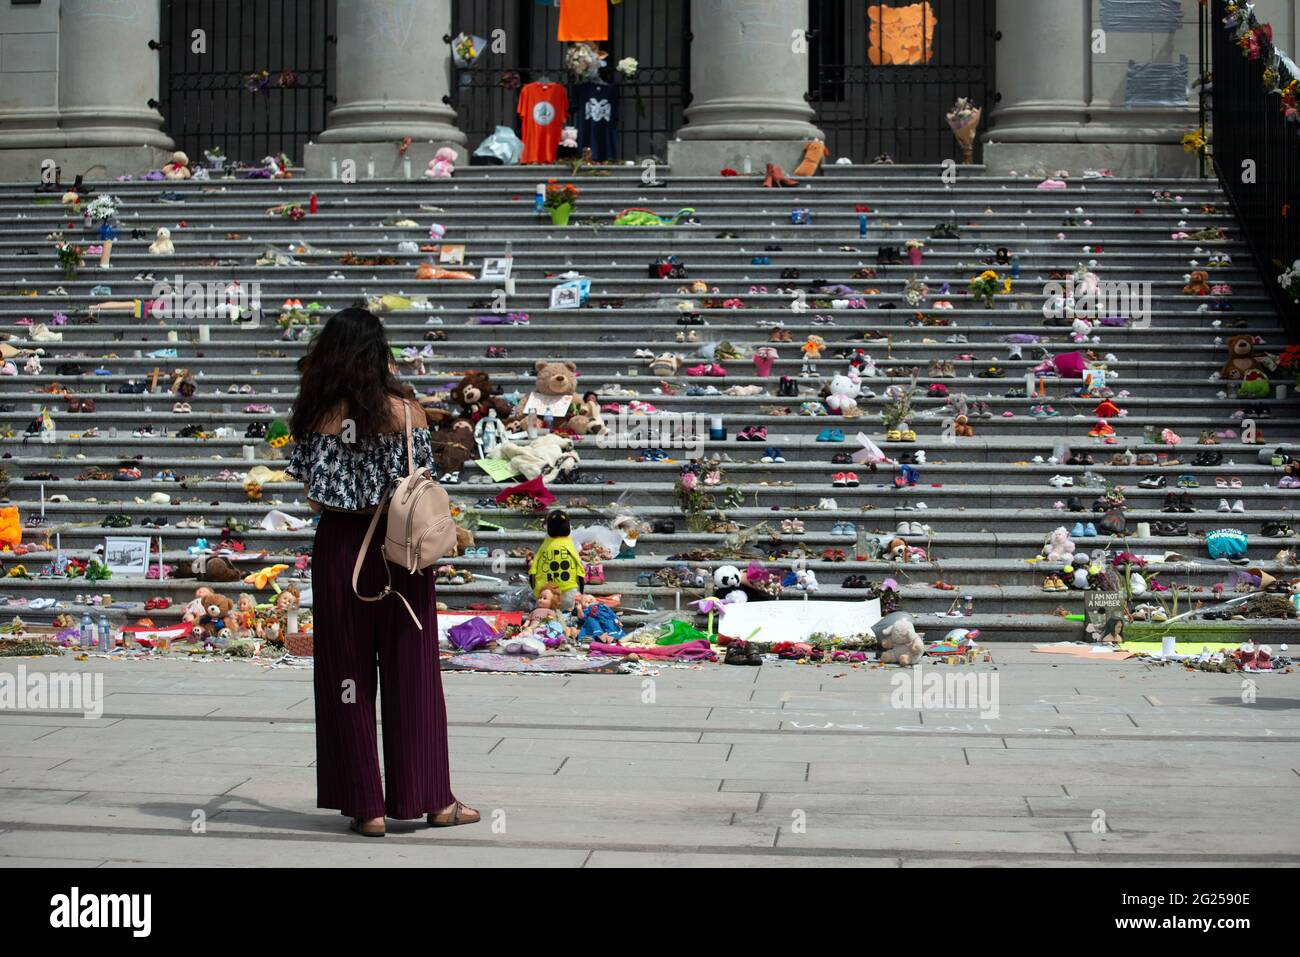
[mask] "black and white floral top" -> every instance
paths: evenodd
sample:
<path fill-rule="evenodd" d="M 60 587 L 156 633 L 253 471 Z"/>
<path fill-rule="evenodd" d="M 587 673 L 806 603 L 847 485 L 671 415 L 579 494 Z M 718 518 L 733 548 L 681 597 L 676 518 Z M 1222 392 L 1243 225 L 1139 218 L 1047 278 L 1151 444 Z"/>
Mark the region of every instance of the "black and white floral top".
<path fill-rule="evenodd" d="M 340 435 L 313 433 L 297 438 L 286 470 L 306 484 L 308 498 L 327 507 L 348 510 L 370 509 L 378 505 L 386 489 L 408 473 L 404 432 L 383 433 L 371 444 L 343 441 Z M 434 468 L 429 429 L 424 427 L 412 428 L 414 461 L 417 468 Z"/>

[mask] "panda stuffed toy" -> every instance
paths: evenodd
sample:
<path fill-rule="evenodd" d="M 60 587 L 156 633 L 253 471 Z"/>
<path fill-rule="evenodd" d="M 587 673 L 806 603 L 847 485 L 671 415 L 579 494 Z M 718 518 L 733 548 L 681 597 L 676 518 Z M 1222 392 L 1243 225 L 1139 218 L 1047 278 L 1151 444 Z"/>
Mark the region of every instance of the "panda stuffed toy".
<path fill-rule="evenodd" d="M 732 565 L 725 565 L 717 568 L 714 573 L 715 596 L 729 603 L 742 603 L 748 601 L 748 597 L 742 586 L 743 576 L 739 569 Z"/>

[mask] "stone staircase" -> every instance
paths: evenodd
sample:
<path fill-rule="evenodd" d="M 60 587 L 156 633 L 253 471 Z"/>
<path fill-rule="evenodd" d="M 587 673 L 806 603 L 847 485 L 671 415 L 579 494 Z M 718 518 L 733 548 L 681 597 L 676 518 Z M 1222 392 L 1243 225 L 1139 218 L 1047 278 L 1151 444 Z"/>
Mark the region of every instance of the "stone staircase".
<path fill-rule="evenodd" d="M 1227 356 L 1216 338 L 1246 332 L 1262 337 L 1261 352 L 1279 353 L 1287 341 L 1214 181 L 1076 180 L 1059 192 L 965 167 L 949 186 L 934 167 L 832 167 L 803 189 L 761 190 L 748 178 L 678 178 L 663 170 L 667 186 L 651 189 L 628 167 L 573 178 L 560 169 L 463 169 L 449 182 L 232 181 L 101 186 L 123 200 L 122 230 L 109 271 L 88 264 L 73 282 L 61 282 L 48 233 L 93 242 L 51 199 L 14 184 L 0 188 L 0 329 L 19 337 L 60 311 L 72 317 L 44 347 L 43 372 L 0 377 L 0 426 L 10 502 L 34 520 L 46 495 L 45 525 L 27 528 L 25 542 L 57 536 L 66 555 L 85 558 L 106 535 L 162 536 L 166 563 L 184 560 L 198 535 L 215 544 L 228 515 L 253 526 L 236 537 L 264 563 L 293 560 L 311 546 L 311 531 L 271 532 L 256 527 L 270 507 L 309 518 L 299 485 L 266 486 L 261 502 L 250 502 L 240 482 L 216 476 L 249 468 L 242 447 L 256 445 L 258 462 L 277 469 L 285 458 L 244 435 L 248 424 L 288 415 L 304 341 L 286 339 L 273 320 L 286 297 L 336 310 L 368 294 L 428 295 L 435 308 L 386 314 L 392 345 L 432 350 L 423 374 L 402 374 L 420 391 L 454 382 L 463 369 L 482 368 L 505 393 L 529 390 L 534 360 L 553 356 L 578 364 L 580 392 L 628 388 L 661 410 L 723 417 L 728 439 L 705 443 L 744 502 L 726 515 L 741 526 L 800 519 L 805 532 L 756 541 L 755 560 L 775 549 L 803 548 L 820 584 L 819 598 L 862 598 L 842 584 L 849 575 L 898 580 L 902 608 L 921 616 L 923 628 L 980 627 L 989 639 L 1079 638 L 1083 629 L 1055 613 L 1083 611 L 1083 592 L 1045 592 L 1042 579 L 1060 565 L 1029 563 L 1053 528 L 1098 517 L 1053 508 L 1075 495 L 1089 508 L 1102 487 L 1083 487 L 1086 472 L 1124 488 L 1130 523 L 1185 519 L 1190 535 L 1140 540 L 1076 539 L 1080 551 L 1178 552 L 1194 562 L 1166 568 L 1157 579 L 1183 589 L 1232 581 L 1234 566 L 1209 560 L 1198 533 L 1228 525 L 1249 532 L 1254 563 L 1278 574 L 1274 554 L 1294 541 L 1260 535 L 1264 521 L 1295 522 L 1294 499 L 1262 452 L 1295 441 L 1300 425 L 1291 401 L 1224 398 L 1213 376 Z M 1151 282 L 1150 327 L 1101 328 L 1088 347 L 1105 356 L 1123 418 L 1113 419 L 1117 445 L 1089 436 L 1098 399 L 1075 397 L 1078 381 L 1046 378 L 1044 396 L 1006 397 L 1038 363 L 1031 343 L 1012 359 L 1006 337 L 1019 333 L 1046 337 L 1050 352 L 1070 351 L 1069 328 L 1043 325 L 1044 286 L 1050 274 L 1088 261 L 1105 282 Z M 681 461 L 640 462 L 635 449 L 604 447 L 588 437 L 580 443 L 582 483 L 552 487 L 562 505 L 580 497 L 598 510 L 621 500 L 644 519 L 674 518 L 677 532 L 643 536 L 634 559 L 605 562 L 607 582 L 593 590 L 674 608 L 674 590 L 647 584 L 645 574 L 680 564 L 709 568 L 724 562 L 676 562 L 676 553 L 723 546 L 727 533 L 689 532 L 672 496 Z M 0 556 L 5 573 L 20 562 L 36 578 L 0 580 L 0 594 L 10 599 L 58 598 L 53 608 L 0 607 L 29 620 L 85 610 L 75 596 L 109 591 L 118 621 L 137 618 L 151 595 L 168 595 L 176 604 L 151 616 L 168 621 L 199 584 L 193 579 L 102 581 L 38 577 L 52 553 Z M 211 317 L 137 321 L 117 314 L 85 322 L 89 303 L 149 295 L 145 274 L 190 282 L 259 284 L 267 320 L 253 329 Z M 445 242 L 466 243 L 468 268 L 511 250 L 517 287 L 508 309 L 530 314 L 528 325 L 475 325 L 497 282 L 415 280 L 423 255 L 398 252 L 402 239 L 424 243 L 432 222 L 446 226 Z M 878 395 L 855 420 L 797 414 L 856 347 L 873 356 L 879 375 L 863 382 Z M 791 334 L 769 379 L 758 378 L 748 358 L 726 363 L 726 379 L 687 377 L 699 345 L 724 339 L 743 348 L 768 344 L 768 324 L 780 321 Z M 904 536 L 933 556 L 929 562 L 854 561 L 855 537 L 830 533 L 841 522 L 889 538 L 902 521 L 930 526 L 928 534 Z M 1013 292 L 987 310 L 964 294 L 968 278 L 985 268 L 980 248 L 1007 247 L 1020 261 Z M 890 455 L 925 450 L 918 486 L 894 489 L 895 468 L 832 465 L 833 453 L 856 450 L 862 430 Z M 584 192 L 571 227 L 556 228 L 533 213 L 533 186 L 551 176 L 573 180 Z M 879 417 L 888 385 L 907 385 L 916 370 L 915 443 L 886 443 Z M 792 310 L 789 292 L 818 281 L 879 290 L 864 308 Z M 944 436 L 945 399 L 926 395 L 934 382 L 989 406 L 971 438 Z M 694 208 L 700 225 L 657 228 L 611 227 L 612 214 L 624 207 Z M 1181 293 L 1193 259 L 1233 290 L 1230 312 L 1202 311 L 1206 300 Z M 777 397 L 778 376 L 799 374 L 799 346 L 810 333 L 826 338 L 819 379 L 799 379 L 803 396 Z M 741 298 L 744 309 L 703 309 L 698 344 L 677 342 L 679 299 Z M 542 536 L 512 512 L 482 513 L 509 529 L 477 535 L 490 549 L 535 546 Z M 591 304 L 580 310 L 549 310 L 549 291 L 569 269 L 592 279 Z M 924 309 L 950 326 L 918 326 L 901 293 L 914 276 L 954 310 Z M 501 586 L 483 579 L 439 590 L 450 607 L 493 601 Z M 1198 477 L 1192 514 L 1162 514 L 1161 503 L 1185 473 Z M 876 265 L 876 250 L 925 238 L 923 265 Z M 198 378 L 188 414 L 172 413 L 171 372 L 181 367 Z M 649 373 L 637 350 L 680 354 L 683 371 L 665 381 Z M 667 253 L 682 257 L 689 280 L 649 280 L 646 264 Z M 1111 465 L 1114 452 L 1168 452 L 1181 466 Z M 1261 406 L 1264 445 L 1242 443 L 1237 410 Z M 266 215 L 273 204 L 307 201 L 314 192 L 320 209 L 299 222 Z M 135 482 L 80 480 L 92 466 L 115 473 L 127 458 L 144 474 Z M 54 415 L 57 443 L 22 436 L 43 405 Z M 687 395 L 692 385 L 763 386 L 762 396 Z M 1292 635 L 1296 621 L 1240 622 L 1241 634 Z M 94 413 L 68 413 L 66 397 L 46 393 L 55 382 L 96 403 Z M 452 493 L 470 505 L 499 489 L 470 482 L 472 465 Z M 172 229 L 175 257 L 150 256 L 146 249 L 159 225 Z M 1096 457 L 1091 468 L 1048 463 L 1061 445 Z M 301 241 L 293 267 L 254 266 L 267 248 L 286 253 Z M 1226 242 L 1174 240 L 1173 232 L 1225 227 Z M 398 257 L 398 266 L 341 266 L 346 254 Z M 973 618 L 935 619 L 962 595 L 973 598 Z M 1179 447 L 1143 445 L 1146 427 L 1183 436 Z M 1191 457 L 1209 447 L 1224 454 L 1218 468 L 1192 468 Z M 121 394 L 123 383 L 148 380 L 161 369 L 155 394 Z M 455 565 L 490 576 L 493 558 L 461 557 Z M 683 298 L 677 287 L 698 278 L 719 292 Z M 737 442 L 736 433 L 750 425 L 768 428 L 766 442 Z M 953 360 L 956 377 L 930 378 L 931 360 Z M 956 222 L 961 239 L 928 239 L 940 222 Z M 204 440 L 177 436 L 186 425 L 227 432 Z M 1141 489 L 1138 480 L 1155 471 L 1167 476 L 1168 489 Z M 844 444 L 816 441 L 822 430 L 838 425 L 848 434 Z M 1212 447 L 1195 445 L 1203 430 L 1234 432 Z M 1220 498 L 1243 501 L 1245 514 L 1216 513 Z M 832 487 L 832 475 L 852 469 L 859 487 Z M 102 528 L 106 515 L 130 514 L 130 528 Z M 784 464 L 758 462 L 769 445 L 782 449 Z M 870 205 L 868 235 L 860 238 L 858 204 Z M 1209 252 L 1228 253 L 1231 266 L 1207 267 Z M 1216 489 L 1215 477 L 1242 479 L 1240 489 Z M 1156 204 L 1155 189 L 1170 189 L 1181 201 Z M 844 549 L 848 562 L 823 561 L 826 548 Z M 84 376 L 57 375 L 64 362 L 82 365 Z M 809 209 L 809 225 L 791 224 L 793 208 Z M 183 484 L 152 478 L 166 468 L 187 479 Z M 1056 407 L 1057 418 L 1029 416 L 1042 403 Z M 1070 475 L 1077 488 L 1053 488 L 1053 475 Z M 192 516 L 207 521 L 201 531 L 176 525 Z M 169 505 L 146 504 L 154 491 L 172 496 Z M 861 266 L 878 270 L 875 279 L 852 279 Z M 488 346 L 506 346 L 506 358 L 486 358 Z M 524 561 L 511 558 L 504 576 L 523 571 Z M 247 413 L 249 404 L 270 405 L 271 414 Z M 574 506 L 575 526 L 591 520 Z M 1005 376 L 981 377 L 994 364 Z"/>

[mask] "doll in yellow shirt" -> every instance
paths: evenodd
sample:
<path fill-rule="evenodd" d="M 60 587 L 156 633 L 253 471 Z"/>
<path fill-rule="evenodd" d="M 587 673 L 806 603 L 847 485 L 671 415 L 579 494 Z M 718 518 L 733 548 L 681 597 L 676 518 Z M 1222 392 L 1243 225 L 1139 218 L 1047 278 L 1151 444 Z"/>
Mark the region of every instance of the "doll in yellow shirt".
<path fill-rule="evenodd" d="M 546 526 L 547 535 L 533 560 L 529 574 L 529 583 L 537 596 L 544 588 L 550 587 L 559 592 L 562 610 L 572 609 L 576 595 L 583 590 L 585 583 L 585 569 L 571 535 L 571 524 L 566 512 L 557 508 L 548 515 Z"/>

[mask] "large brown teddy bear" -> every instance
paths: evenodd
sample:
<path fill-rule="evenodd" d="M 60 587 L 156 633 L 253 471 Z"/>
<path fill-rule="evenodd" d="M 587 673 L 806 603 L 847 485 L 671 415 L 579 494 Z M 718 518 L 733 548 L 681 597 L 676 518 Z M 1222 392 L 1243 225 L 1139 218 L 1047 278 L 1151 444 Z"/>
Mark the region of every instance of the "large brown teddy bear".
<path fill-rule="evenodd" d="M 796 177 L 810 177 L 815 175 L 829 151 L 822 140 L 814 139 L 804 144 L 804 153 L 802 161 L 791 174 Z"/>
<path fill-rule="evenodd" d="M 229 598 L 218 594 L 208 589 L 200 589 L 195 593 L 203 603 L 201 615 L 194 621 L 193 635 L 197 638 L 210 639 L 219 637 L 224 638 L 232 637 L 238 622 L 234 602 Z"/>
<path fill-rule="evenodd" d="M 512 412 L 511 405 L 499 396 L 494 395 L 492 383 L 488 374 L 477 370 L 468 371 L 458 384 L 451 390 L 450 397 L 453 409 L 462 417 L 468 418 L 471 423 L 475 424 L 493 410 L 503 422 L 508 419 Z"/>
<path fill-rule="evenodd" d="M 478 447 L 472 424 L 468 419 L 462 418 L 451 421 L 450 425 L 431 422 L 430 440 L 435 465 L 439 476 L 459 473 L 467 462 L 477 457 Z M 431 411 L 437 412 L 441 410 L 426 410 L 426 418 Z"/>
<path fill-rule="evenodd" d="M 924 655 L 923 635 L 916 632 L 913 622 L 906 618 L 900 618 L 882 632 L 879 643 L 882 652 L 879 659 L 882 663 L 896 663 L 905 667 L 916 665 Z"/>
<path fill-rule="evenodd" d="M 1254 341 L 1252 336 L 1238 335 L 1229 338 L 1226 343 L 1229 358 L 1220 371 L 1220 378 L 1227 380 L 1239 380 L 1244 378 L 1250 371 L 1265 368 L 1254 352 Z"/>
<path fill-rule="evenodd" d="M 577 396 L 577 371 L 574 363 L 549 360 L 538 360 L 535 365 L 536 379 L 533 391 L 522 398 L 514 411 L 513 424 L 539 426 L 549 414 L 552 429 L 561 429 L 578 435 L 595 434 L 603 430 L 603 426 L 583 410 Z"/>

